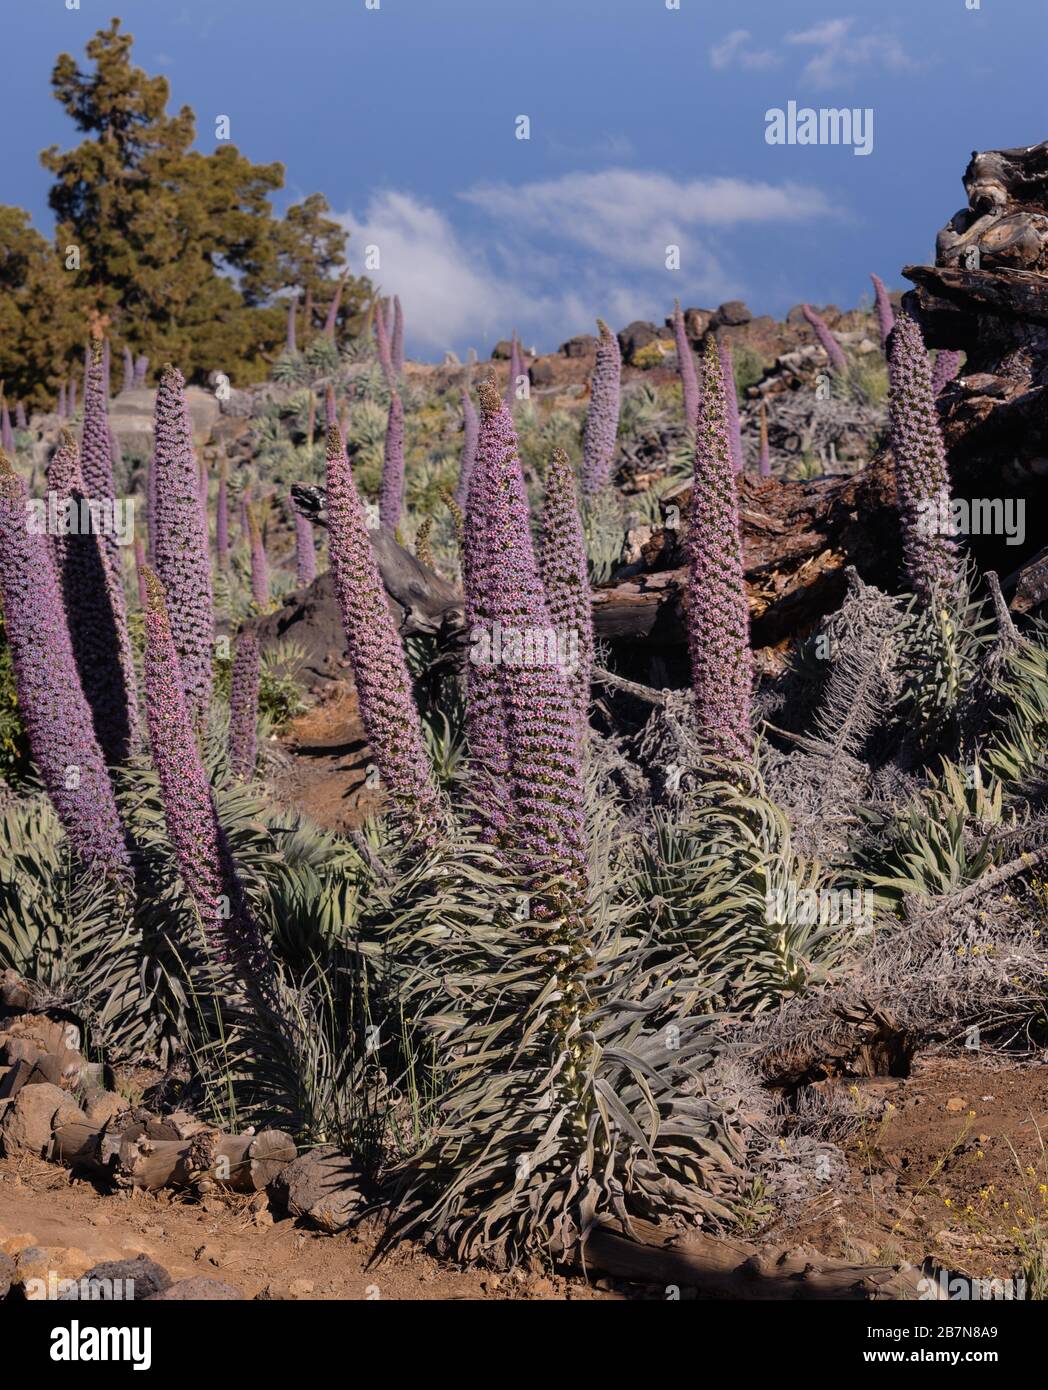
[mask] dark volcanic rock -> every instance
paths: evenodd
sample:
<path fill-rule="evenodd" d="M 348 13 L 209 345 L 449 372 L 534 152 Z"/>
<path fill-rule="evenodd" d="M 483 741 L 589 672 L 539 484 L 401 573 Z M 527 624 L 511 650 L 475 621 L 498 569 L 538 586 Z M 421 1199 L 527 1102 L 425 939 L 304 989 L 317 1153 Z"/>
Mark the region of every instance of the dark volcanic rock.
<path fill-rule="evenodd" d="M 733 300 L 721 304 L 715 313 L 715 320 L 719 324 L 738 326 L 749 322 L 752 317 L 751 311 L 743 301 Z"/>
<path fill-rule="evenodd" d="M 571 358 L 583 357 L 591 354 L 595 354 L 598 340 L 594 335 L 578 335 L 564 342 L 559 349 L 564 356 Z"/>
<path fill-rule="evenodd" d="M 132 1281 L 133 1301 L 144 1301 L 168 1289 L 172 1283 L 171 1277 L 166 1270 L 143 1254 L 135 1258 L 102 1263 L 91 1268 L 77 1282 L 77 1290 L 61 1296 L 67 1301 L 74 1301 L 79 1295 L 79 1285 L 86 1281 L 99 1281 L 106 1280 L 115 1285 L 119 1282 L 122 1292 L 124 1280 Z"/>

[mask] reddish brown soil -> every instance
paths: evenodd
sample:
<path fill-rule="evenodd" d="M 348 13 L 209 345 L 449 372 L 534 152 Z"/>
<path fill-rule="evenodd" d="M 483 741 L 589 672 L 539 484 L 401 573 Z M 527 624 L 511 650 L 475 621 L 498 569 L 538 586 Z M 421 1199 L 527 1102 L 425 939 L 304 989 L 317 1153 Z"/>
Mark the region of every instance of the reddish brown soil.
<path fill-rule="evenodd" d="M 781 1220 L 763 1232 L 762 1237 L 807 1241 L 829 1255 L 896 1263 L 930 1256 L 938 1263 L 972 1276 L 1013 1275 L 1040 1247 L 1048 1231 L 1048 1069 L 1040 1062 L 1017 1066 L 985 1057 L 932 1057 L 918 1059 L 910 1079 L 881 1078 L 858 1083 L 858 1100 L 865 1116 L 858 1132 L 846 1145 L 852 1177 L 846 1189 L 826 1192 L 789 1221 Z"/>
<path fill-rule="evenodd" d="M 279 742 L 288 762 L 274 781 L 274 790 L 279 799 L 301 810 L 323 827 L 340 833 L 359 826 L 381 803 L 381 793 L 369 784 L 370 753 L 362 727 L 355 692 L 350 685 L 339 684 L 327 699 L 309 708 L 286 728 Z"/>

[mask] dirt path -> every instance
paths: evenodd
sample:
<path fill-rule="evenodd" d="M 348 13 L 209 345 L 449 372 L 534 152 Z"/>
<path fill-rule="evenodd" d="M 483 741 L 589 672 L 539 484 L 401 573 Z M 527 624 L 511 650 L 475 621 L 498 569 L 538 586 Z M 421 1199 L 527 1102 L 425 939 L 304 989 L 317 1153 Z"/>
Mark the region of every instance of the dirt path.
<path fill-rule="evenodd" d="M 369 774 L 371 759 L 352 686 L 340 683 L 326 700 L 314 705 L 287 726 L 280 739 L 282 767 L 272 781 L 276 798 L 303 811 L 321 826 L 340 833 L 358 827 L 369 813 L 381 806 L 381 796 Z"/>

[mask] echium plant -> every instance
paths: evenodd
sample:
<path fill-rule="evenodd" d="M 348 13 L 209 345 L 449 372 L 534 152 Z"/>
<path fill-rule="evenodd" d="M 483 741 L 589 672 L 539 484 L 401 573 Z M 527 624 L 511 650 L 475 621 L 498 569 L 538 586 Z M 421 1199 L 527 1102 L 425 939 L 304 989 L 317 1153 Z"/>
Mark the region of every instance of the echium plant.
<path fill-rule="evenodd" d="M 80 464 L 84 489 L 88 498 L 115 507 L 112 438 L 108 415 L 108 393 L 102 340 L 96 332 L 90 343 L 86 368 Z M 116 528 L 113 524 L 106 531 L 102 539 L 103 556 L 106 562 L 109 594 L 108 607 L 111 613 L 123 687 L 122 702 L 126 709 L 129 745 L 134 740 L 138 723 L 138 705 L 132 646 L 128 627 L 123 574 L 123 555 Z M 107 754 L 111 752 L 111 745 L 104 744 Z"/>
<path fill-rule="evenodd" d="M 147 717 L 152 759 L 158 778 L 168 836 L 183 880 L 199 916 L 205 939 L 217 962 L 232 968 L 246 989 L 263 994 L 270 993 L 273 965 L 263 935 L 250 909 L 219 819 L 212 791 L 197 743 L 191 707 L 187 703 L 163 586 L 156 574 L 147 567 L 143 576 L 146 594 L 144 667 Z"/>
<path fill-rule="evenodd" d="M 884 283 L 877 274 L 871 274 L 875 295 L 875 308 L 882 348 L 887 350 L 888 340 L 895 322 L 894 310 Z"/>
<path fill-rule="evenodd" d="M 375 312 L 374 321 L 378 359 L 387 387 L 392 391 L 396 385 L 396 371 L 393 362 L 389 331 L 384 313 L 380 304 Z"/>
<path fill-rule="evenodd" d="M 114 601 L 117 588 L 108 564 L 103 541 L 94 528 L 75 438 L 63 427 L 47 473 L 48 489 L 59 507 L 71 511 L 71 529 L 53 537 L 54 560 L 74 654 L 83 692 L 91 709 L 94 728 L 108 764 L 124 763 L 131 750 L 137 721 L 137 694 L 134 667 L 124 614 L 123 592 L 121 583 L 119 612 Z"/>
<path fill-rule="evenodd" d="M 686 542 L 689 560 L 688 633 L 696 716 L 700 734 L 721 758 L 747 760 L 752 750 L 751 704 L 753 673 L 736 482 L 727 425 L 724 384 L 717 344 L 709 338 L 703 361 L 702 398 L 694 461 L 694 473 Z"/>
<path fill-rule="evenodd" d="M 288 505 L 294 518 L 295 530 L 296 582 L 299 587 L 305 587 L 313 583 L 316 576 L 316 551 L 312 523 L 295 506 L 293 497 L 289 497 Z"/>
<path fill-rule="evenodd" d="M 847 359 L 838 341 L 822 317 L 807 304 L 802 304 L 802 311 L 805 318 L 814 331 L 818 341 L 826 353 L 833 370 L 839 374 L 846 374 L 848 367 Z"/>
<path fill-rule="evenodd" d="M 960 564 L 952 529 L 949 480 L 945 449 L 933 392 L 928 357 L 920 330 L 914 318 L 904 313 L 897 317 L 890 346 L 889 409 L 905 574 L 913 592 L 927 600 L 936 592 L 943 598 L 959 590 Z"/>
<path fill-rule="evenodd" d="M 463 442 L 460 460 L 459 476 L 454 495 L 454 500 L 460 508 L 465 506 L 468 495 L 470 479 L 475 459 L 479 434 L 479 419 L 469 391 L 463 388 L 462 393 L 463 417 Z"/>
<path fill-rule="evenodd" d="M 418 828 L 426 838 L 434 834 L 442 815 L 439 795 L 433 778 L 403 648 L 388 607 L 381 575 L 374 555 L 363 506 L 354 481 L 339 427 L 329 426 L 326 444 L 326 487 L 330 564 L 346 637 L 362 720 L 375 762 L 395 812 L 408 828 Z"/>
<path fill-rule="evenodd" d="M 932 392 L 934 397 L 938 397 L 946 386 L 950 382 L 956 377 L 960 366 L 961 356 L 959 352 L 951 350 L 939 350 L 936 354 L 934 365 L 932 371 Z"/>
<path fill-rule="evenodd" d="M 531 535 L 529 507 L 512 419 L 492 380 L 480 384 L 481 434 L 475 470 L 485 494 L 487 523 L 490 532 L 486 606 L 493 625 L 487 642 L 473 643 L 471 662 L 494 661 L 499 671 L 507 739 L 512 812 L 508 843 L 525 877 L 534 882 L 561 874 L 584 886 L 586 877 L 586 842 L 579 768 L 580 732 L 576 708 L 560 659 Z"/>
<path fill-rule="evenodd" d="M 466 728 L 470 797 L 485 839 L 497 840 L 506 826 L 509 791 L 509 760 L 505 714 L 502 703 L 500 672 L 495 662 L 471 659 L 476 648 L 489 640 L 496 620 L 491 606 L 491 583 L 495 559 L 491 551 L 492 535 L 489 516 L 489 468 L 479 466 L 480 448 L 490 440 L 479 435 L 470 475 L 461 543 L 465 629 L 471 649 L 466 664 Z"/>
<path fill-rule="evenodd" d="M 131 870 L 113 789 L 78 675 L 57 577 L 45 532 L 28 524 L 26 489 L 4 453 L 0 452 L 0 586 L 6 638 L 11 654 L 20 710 L 32 755 L 75 855 L 84 863 L 109 874 L 126 877 Z"/>
<path fill-rule="evenodd" d="M 215 533 L 217 569 L 221 572 L 229 571 L 229 509 L 228 486 L 228 465 L 224 456 L 220 462 L 216 509 Z"/>
<path fill-rule="evenodd" d="M 390 349 L 394 371 L 399 375 L 403 374 L 405 362 L 404 329 L 405 330 L 403 310 L 399 296 L 395 295 L 393 300 L 394 318 Z"/>
<path fill-rule="evenodd" d="M 540 565 L 550 618 L 556 632 L 562 668 L 573 692 L 580 731 L 587 730 L 594 645 L 591 596 L 584 534 L 576 496 L 574 473 L 565 450 L 554 448 L 546 471 L 540 554 Z"/>
<path fill-rule="evenodd" d="M 684 317 L 679 299 L 675 301 L 673 324 L 678 362 L 678 369 L 682 386 L 685 423 L 688 429 L 694 433 L 697 424 L 699 408 L 699 386 L 695 360 L 687 334 Z"/>
<path fill-rule="evenodd" d="M 212 650 L 214 627 L 209 540 L 199 501 L 199 483 L 181 372 L 169 365 L 164 368 L 155 403 L 154 449 L 151 470 L 154 475 L 152 562 L 168 600 L 172 635 L 180 664 L 187 703 L 194 720 L 204 717 L 210 704 L 212 685 Z"/>
<path fill-rule="evenodd" d="M 9 409 L 5 398 L 0 405 L 0 446 L 10 455 L 15 454 L 15 444 Z"/>
<path fill-rule="evenodd" d="M 257 731 L 259 704 L 260 666 L 260 647 L 257 635 L 250 631 L 244 631 L 238 636 L 233 664 L 231 684 L 229 738 L 229 758 L 231 770 L 235 778 L 246 779 L 253 775 L 257 757 Z"/>
<path fill-rule="evenodd" d="M 599 338 L 591 387 L 591 397 L 583 434 L 583 491 L 590 498 L 608 482 L 616 445 L 620 407 L 621 355 L 618 340 L 603 320 L 598 320 Z"/>
<path fill-rule="evenodd" d="M 400 523 L 403 502 L 404 484 L 404 418 L 402 402 L 399 394 L 395 389 L 391 394 L 384 448 L 384 456 L 379 503 L 379 515 L 381 524 L 394 532 Z"/>

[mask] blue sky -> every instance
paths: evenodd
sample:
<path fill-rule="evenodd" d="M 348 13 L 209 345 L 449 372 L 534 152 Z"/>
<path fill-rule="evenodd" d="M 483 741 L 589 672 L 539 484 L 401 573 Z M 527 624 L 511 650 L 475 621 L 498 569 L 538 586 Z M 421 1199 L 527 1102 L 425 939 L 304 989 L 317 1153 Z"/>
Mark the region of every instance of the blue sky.
<path fill-rule="evenodd" d="M 170 79 L 173 108 L 187 102 L 197 112 L 199 147 L 213 148 L 215 117 L 229 115 L 232 140 L 252 159 L 285 163 L 288 183 L 277 205 L 322 190 L 351 232 L 350 265 L 361 271 L 365 244 L 380 247 L 382 290 L 402 294 L 412 355 L 436 359 L 444 348 L 485 350 L 515 327 L 542 352 L 605 316 L 616 328 L 636 317 L 662 319 L 678 294 L 685 305 L 713 306 L 727 298 L 744 297 L 755 311 L 780 315 L 799 300 L 852 305 L 869 292 L 869 270 L 900 286 L 902 264 L 931 258 L 935 232 L 964 201 L 959 178 L 972 149 L 1028 144 L 1048 137 L 1043 95 L 1048 43 L 1048 6 L 1034 0 L 899 0 L 679 0 L 679 10 L 660 0 L 381 0 L 377 11 L 361 0 L 78 0 L 2 0 L 6 76 L 0 91 L 5 150 L 0 200 L 27 207 L 42 230 L 51 228 L 40 149 L 78 138 L 49 89 L 50 67 L 61 50 L 83 59 L 84 41 L 116 11 L 135 38 L 136 62 Z M 863 158 L 845 146 L 768 145 L 765 112 L 793 100 L 802 106 L 873 109 L 873 151 Z M 680 269 L 666 269 L 666 246 L 680 246 Z M 530 140 L 515 138 L 520 115 L 530 119 Z"/>

